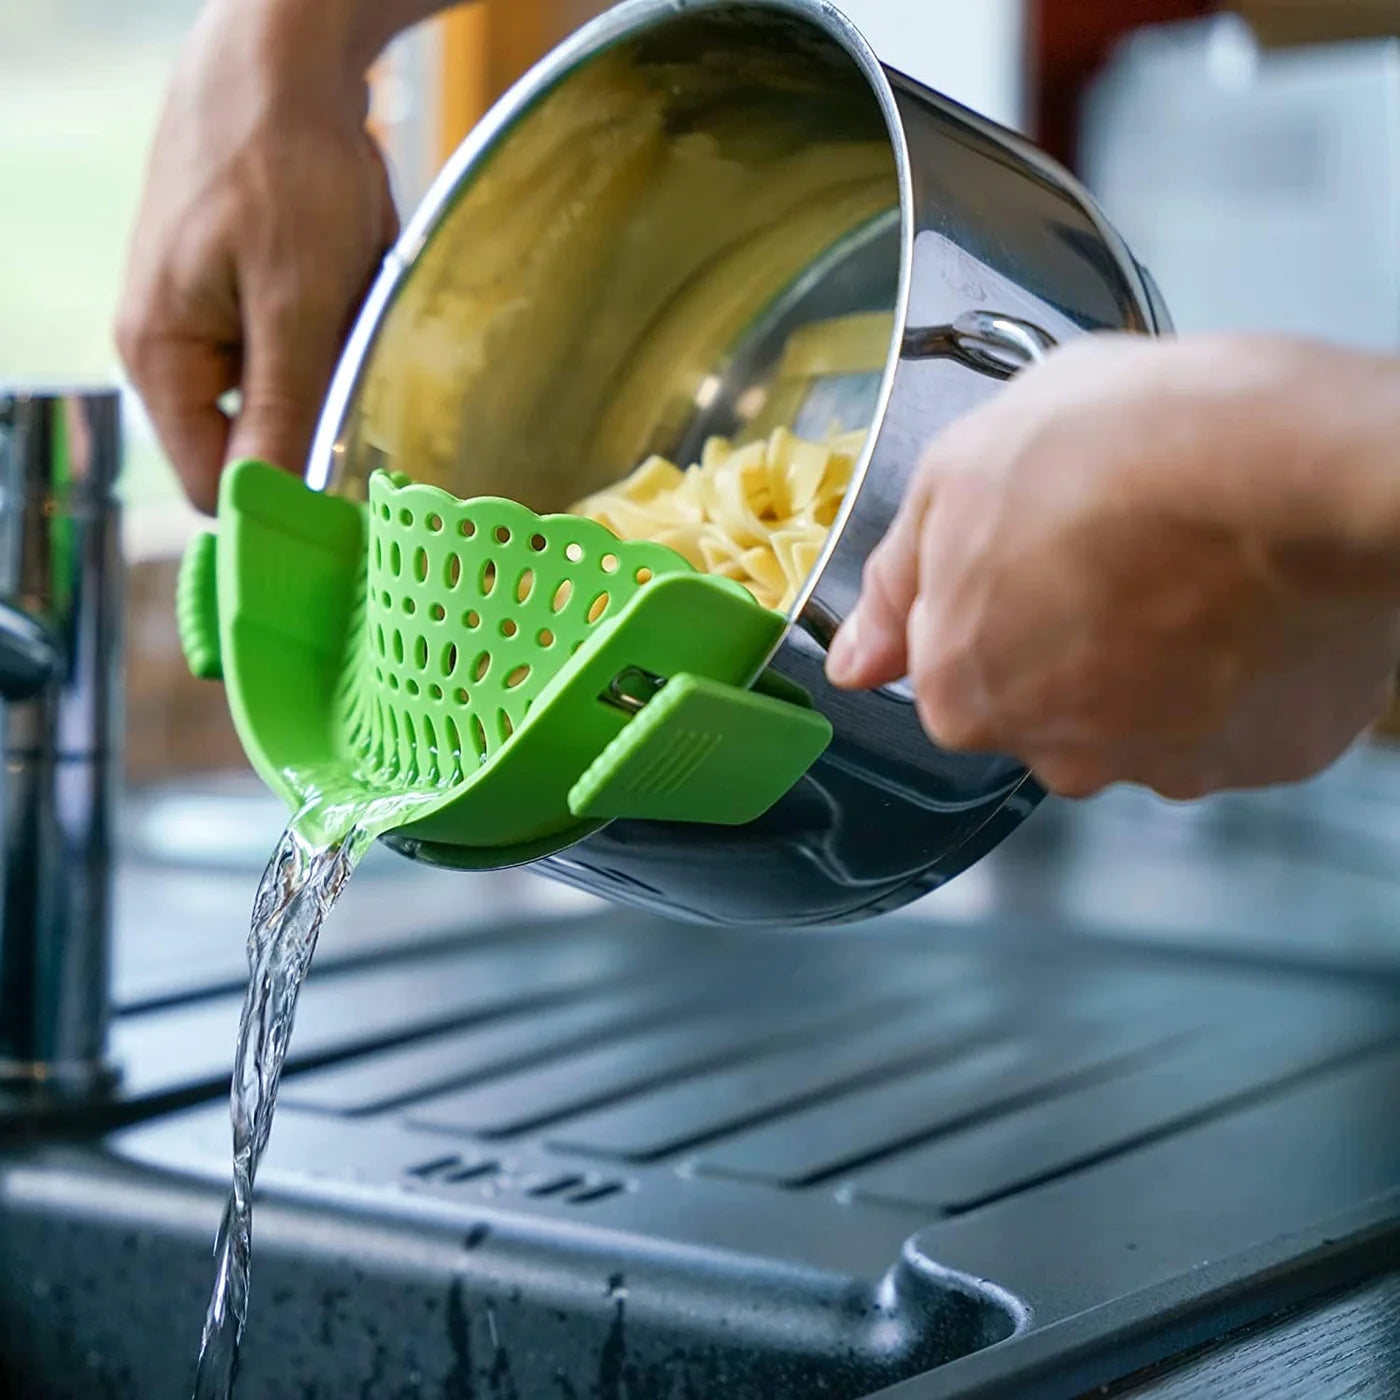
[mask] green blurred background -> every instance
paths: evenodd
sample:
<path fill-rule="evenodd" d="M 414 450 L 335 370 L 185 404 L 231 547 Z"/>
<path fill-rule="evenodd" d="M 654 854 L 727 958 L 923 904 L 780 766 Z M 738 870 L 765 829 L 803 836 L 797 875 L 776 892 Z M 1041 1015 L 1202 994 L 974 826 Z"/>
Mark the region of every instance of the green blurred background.
<path fill-rule="evenodd" d="M 113 381 L 120 372 L 110 330 L 148 143 L 158 115 L 162 91 L 181 38 L 199 7 L 198 0 L 0 0 L 0 380 Z M 133 504 L 175 501 L 174 478 L 134 406 L 130 404 L 125 496 Z"/>

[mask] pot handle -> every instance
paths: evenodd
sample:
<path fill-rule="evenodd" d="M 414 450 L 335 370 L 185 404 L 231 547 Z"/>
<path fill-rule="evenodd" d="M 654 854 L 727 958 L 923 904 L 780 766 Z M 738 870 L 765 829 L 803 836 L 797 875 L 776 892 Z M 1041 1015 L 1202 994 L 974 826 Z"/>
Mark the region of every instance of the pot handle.
<path fill-rule="evenodd" d="M 901 352 L 904 357 L 913 359 L 946 358 L 954 359 L 974 370 L 1000 380 L 1008 380 L 1019 371 L 1043 360 L 1057 343 L 1049 333 L 1029 322 L 997 312 L 974 310 L 962 314 L 949 324 L 905 331 Z"/>

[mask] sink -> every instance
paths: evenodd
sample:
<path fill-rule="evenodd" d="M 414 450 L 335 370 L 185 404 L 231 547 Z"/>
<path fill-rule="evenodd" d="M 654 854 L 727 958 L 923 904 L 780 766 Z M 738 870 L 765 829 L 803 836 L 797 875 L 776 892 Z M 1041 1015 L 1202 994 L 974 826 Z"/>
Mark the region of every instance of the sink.
<path fill-rule="evenodd" d="M 913 1250 L 874 1281 L 713 1248 L 674 1248 L 581 1223 L 563 1229 L 487 1211 L 471 1219 L 424 1199 L 370 1203 L 349 1193 L 340 1199 L 266 1204 L 256 1220 L 255 1305 L 240 1376 L 240 1396 L 605 1397 L 612 1400 L 682 1397 L 859 1396 L 1010 1336 L 1024 1320 L 1019 1306 L 990 1287 L 930 1268 Z M 209 1281 L 209 1239 L 219 1208 L 214 1192 L 78 1154 L 36 1157 L 8 1173 L 4 1314 L 28 1324 L 5 1345 L 5 1381 L 17 1396 L 188 1400 L 191 1357 Z"/>
<path fill-rule="evenodd" d="M 948 922 L 908 915 L 821 935 L 697 929 L 597 907 L 478 919 L 464 897 L 459 921 L 408 938 L 373 899 L 342 909 L 307 987 L 258 1201 L 252 1308 L 241 1400 L 550 1397 L 608 1400 L 1077 1395 L 1139 1365 L 1393 1260 L 1400 1241 L 1400 1122 L 1375 1108 L 1400 1092 L 1400 987 L 1382 978 L 1324 977 L 1271 962 L 1083 938 L 1049 920 Z M 10 1139 L 0 1159 L 0 1393 L 42 1400 L 73 1396 L 185 1400 L 210 1273 L 210 1247 L 227 1176 L 226 1074 L 240 989 L 212 955 L 186 956 L 200 931 L 147 918 L 145 960 L 208 970 L 122 1004 L 113 1039 L 127 1066 L 125 1100 L 66 1139 Z"/>

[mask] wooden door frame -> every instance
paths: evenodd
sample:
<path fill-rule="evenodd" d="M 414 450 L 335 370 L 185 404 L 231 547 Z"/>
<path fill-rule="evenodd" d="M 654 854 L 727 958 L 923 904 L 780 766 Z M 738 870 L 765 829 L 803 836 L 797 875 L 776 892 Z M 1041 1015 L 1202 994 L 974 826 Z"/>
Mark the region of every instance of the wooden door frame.
<path fill-rule="evenodd" d="M 445 160 L 495 100 L 535 62 L 582 23 L 607 7 L 607 0 L 478 0 L 446 11 L 437 21 L 439 54 L 437 152 L 439 162 Z"/>

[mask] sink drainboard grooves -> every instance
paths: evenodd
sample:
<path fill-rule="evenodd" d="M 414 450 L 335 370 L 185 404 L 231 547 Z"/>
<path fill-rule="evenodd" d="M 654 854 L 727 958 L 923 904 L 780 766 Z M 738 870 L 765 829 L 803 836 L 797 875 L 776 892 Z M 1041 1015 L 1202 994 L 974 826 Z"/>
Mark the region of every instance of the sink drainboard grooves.
<path fill-rule="evenodd" d="M 434 1158 L 408 1166 L 402 1174 L 406 1182 L 429 1181 L 447 1185 L 455 1185 L 491 1180 L 500 1189 L 516 1189 L 524 1196 L 536 1199 L 555 1198 L 571 1205 L 587 1205 L 637 1188 L 636 1182 L 602 1176 L 593 1172 L 536 1173 L 517 1180 L 506 1163 L 491 1157 L 465 1158 L 459 1153 Z"/>

